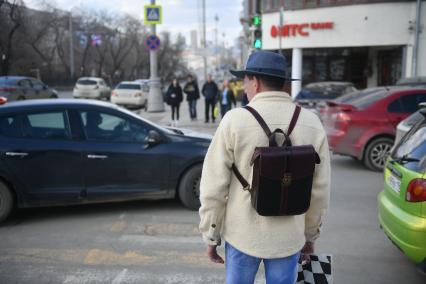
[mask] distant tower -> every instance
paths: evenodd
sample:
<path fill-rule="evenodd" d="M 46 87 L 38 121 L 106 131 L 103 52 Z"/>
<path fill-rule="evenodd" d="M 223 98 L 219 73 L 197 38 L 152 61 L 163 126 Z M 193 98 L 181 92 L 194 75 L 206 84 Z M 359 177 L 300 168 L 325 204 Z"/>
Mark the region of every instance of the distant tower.
<path fill-rule="evenodd" d="M 191 30 L 191 48 L 194 50 L 198 49 L 197 31 L 195 30 Z"/>

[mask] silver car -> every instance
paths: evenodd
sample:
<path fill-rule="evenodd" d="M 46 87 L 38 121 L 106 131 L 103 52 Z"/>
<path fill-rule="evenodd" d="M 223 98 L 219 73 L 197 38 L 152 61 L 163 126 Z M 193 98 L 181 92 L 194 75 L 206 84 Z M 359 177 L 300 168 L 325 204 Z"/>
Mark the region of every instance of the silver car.
<path fill-rule="evenodd" d="M 394 146 L 398 144 L 401 139 L 411 128 L 414 125 L 423 118 L 422 114 L 420 114 L 420 111 L 417 111 L 399 123 L 396 130 L 396 135 L 394 143 Z M 423 109 L 426 108 L 426 103 L 420 103 L 419 105 L 419 109 Z"/>
<path fill-rule="evenodd" d="M 73 90 L 73 97 L 76 98 L 99 99 L 103 99 L 110 100 L 111 91 L 110 87 L 105 83 L 104 79 L 96 77 L 80 77 L 77 81 L 75 86 Z"/>
<path fill-rule="evenodd" d="M 58 98 L 58 94 L 56 90 L 52 89 L 42 82 L 36 79 L 31 77 L 19 76 L 0 76 L 0 97 L 4 97 L 9 101 L 20 100 L 35 99 Z"/>

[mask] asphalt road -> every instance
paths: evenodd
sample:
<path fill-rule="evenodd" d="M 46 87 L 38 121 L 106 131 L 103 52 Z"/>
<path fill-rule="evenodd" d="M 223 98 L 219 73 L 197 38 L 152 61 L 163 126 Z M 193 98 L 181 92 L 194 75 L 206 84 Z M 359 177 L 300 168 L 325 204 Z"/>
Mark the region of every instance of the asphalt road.
<path fill-rule="evenodd" d="M 224 265 L 210 263 L 205 256 L 205 248 L 198 233 L 197 227 L 199 220 L 197 212 L 189 211 L 174 199 L 165 201 L 147 201 L 19 210 L 4 224 L 0 227 L 0 283 L 77 283 L 150 283 L 224 283 Z M 316 245 L 317 252 L 333 254 L 334 283 L 387 283 L 426 283 L 426 276 L 417 271 L 416 267 L 390 242 L 379 228 L 377 217 L 376 197 L 383 185 L 381 174 L 368 171 L 359 163 L 349 158 L 332 156 L 332 184 L 331 207 L 320 238 Z M 263 274 L 259 273 L 256 283 L 264 283 Z M 223 255 L 222 247 L 219 252 Z"/>

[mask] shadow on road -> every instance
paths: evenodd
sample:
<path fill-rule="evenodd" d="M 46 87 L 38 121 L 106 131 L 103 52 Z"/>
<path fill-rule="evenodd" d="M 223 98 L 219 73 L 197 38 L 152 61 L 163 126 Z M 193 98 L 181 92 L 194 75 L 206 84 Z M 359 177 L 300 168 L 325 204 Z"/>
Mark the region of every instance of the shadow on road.
<path fill-rule="evenodd" d="M 172 210 L 185 211 L 191 212 L 182 205 L 178 200 L 173 199 L 171 200 L 146 200 L 122 202 L 102 203 L 53 207 L 28 208 L 22 209 L 16 209 L 7 221 L 0 225 L 1 227 L 14 226 L 22 224 L 31 224 L 44 221 L 57 219 L 73 219 L 81 217 L 93 218 L 95 217 L 117 215 L 121 214 L 122 212 L 133 213 L 159 212 Z"/>

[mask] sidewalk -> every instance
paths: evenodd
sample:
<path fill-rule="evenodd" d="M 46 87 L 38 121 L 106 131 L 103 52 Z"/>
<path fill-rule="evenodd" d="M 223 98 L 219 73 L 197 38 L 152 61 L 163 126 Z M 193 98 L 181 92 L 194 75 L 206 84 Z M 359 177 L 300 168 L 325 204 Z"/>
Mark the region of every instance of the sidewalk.
<path fill-rule="evenodd" d="M 189 114 L 189 107 L 187 101 L 183 101 L 180 106 L 180 117 L 179 121 L 178 128 L 184 128 L 203 133 L 214 135 L 215 132 L 220 121 L 220 114 L 215 123 L 210 122 L 205 124 L 205 105 L 204 100 L 201 99 L 197 101 L 197 121 L 191 121 Z M 136 111 L 137 114 L 146 119 L 162 126 L 170 126 L 171 120 L 171 107 L 165 104 L 165 112 L 154 112 L 150 113 L 142 109 Z"/>

